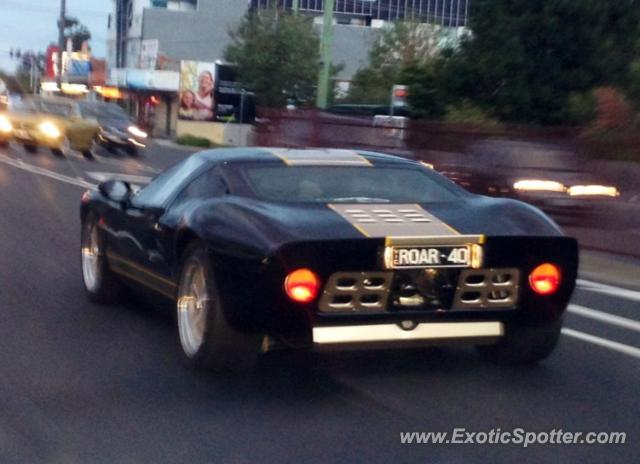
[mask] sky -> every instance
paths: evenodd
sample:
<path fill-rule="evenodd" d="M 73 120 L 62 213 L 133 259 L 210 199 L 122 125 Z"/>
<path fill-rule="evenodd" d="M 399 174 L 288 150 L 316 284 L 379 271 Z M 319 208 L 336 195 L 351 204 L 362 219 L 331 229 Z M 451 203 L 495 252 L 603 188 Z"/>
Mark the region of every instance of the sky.
<path fill-rule="evenodd" d="M 10 59 L 9 50 L 14 49 L 40 51 L 44 52 L 49 44 L 58 40 L 57 23 L 60 6 L 60 0 L 0 0 L 0 70 L 11 72 L 15 69 L 16 61 Z M 108 14 L 112 11 L 112 0 L 67 0 L 67 15 L 76 17 L 89 28 L 92 34 L 90 45 L 94 56 L 101 58 L 105 57 Z"/>

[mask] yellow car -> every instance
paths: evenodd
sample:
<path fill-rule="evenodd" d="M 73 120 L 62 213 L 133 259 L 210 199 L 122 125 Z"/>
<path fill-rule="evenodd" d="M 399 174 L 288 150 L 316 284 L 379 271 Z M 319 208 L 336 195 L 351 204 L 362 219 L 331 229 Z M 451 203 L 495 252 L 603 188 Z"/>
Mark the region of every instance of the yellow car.
<path fill-rule="evenodd" d="M 61 156 L 66 154 L 71 150 L 80 151 L 86 158 L 92 158 L 92 148 L 99 132 L 99 126 L 98 121 L 83 119 L 77 102 L 71 99 L 59 98 L 29 97 L 10 104 L 8 118 L 12 136 L 12 140 L 23 145 L 28 152 L 35 152 L 39 147 L 48 148 L 56 155 Z"/>

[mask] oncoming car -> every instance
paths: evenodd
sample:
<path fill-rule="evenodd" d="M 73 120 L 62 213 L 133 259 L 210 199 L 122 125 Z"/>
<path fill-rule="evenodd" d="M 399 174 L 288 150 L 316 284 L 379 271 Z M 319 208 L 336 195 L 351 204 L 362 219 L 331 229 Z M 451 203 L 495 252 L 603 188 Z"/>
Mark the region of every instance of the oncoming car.
<path fill-rule="evenodd" d="M 114 151 L 120 147 L 132 156 L 136 156 L 140 150 L 146 148 L 146 141 L 148 134 L 137 126 L 121 107 L 116 104 L 94 101 L 84 101 L 79 103 L 81 113 L 84 118 L 97 120 L 100 126 L 98 138 L 99 143 L 104 146 L 110 151 Z"/>
<path fill-rule="evenodd" d="M 574 152 L 563 147 L 548 143 L 538 143 L 513 140 L 485 140 L 469 146 L 463 161 L 455 165 L 438 166 L 439 170 L 448 177 L 474 193 L 491 196 L 512 198 L 527 202 L 541 209 L 562 224 L 589 222 L 602 220 L 600 215 L 610 209 L 620 194 L 616 187 L 587 169 L 583 159 Z"/>
<path fill-rule="evenodd" d="M 418 346 L 451 341 L 476 345 L 487 358 L 504 363 L 531 363 L 549 356 L 558 341 L 564 311 L 576 282 L 577 244 L 536 208 L 513 200 L 472 195 L 420 163 L 388 155 L 344 150 L 300 150 L 251 148 L 211 150 L 194 154 L 165 171 L 137 193 L 126 183 L 113 179 L 84 194 L 81 203 L 81 248 L 83 280 L 90 301 L 113 302 L 122 295 L 122 284 L 145 290 L 168 300 L 175 307 L 180 345 L 185 361 L 192 366 L 218 369 L 249 365 L 262 352 L 278 348 L 333 349 Z"/>
<path fill-rule="evenodd" d="M 9 104 L 9 119 L 12 126 L 12 139 L 16 142 L 22 144 L 28 152 L 35 152 L 39 147 L 48 148 L 57 156 L 65 155 L 71 150 L 79 151 L 87 158 L 92 158 L 92 148 L 98 133 L 99 127 L 97 121 L 89 119 L 83 119 L 79 109 L 78 103 L 71 99 L 51 97 L 31 97 L 13 101 Z"/>

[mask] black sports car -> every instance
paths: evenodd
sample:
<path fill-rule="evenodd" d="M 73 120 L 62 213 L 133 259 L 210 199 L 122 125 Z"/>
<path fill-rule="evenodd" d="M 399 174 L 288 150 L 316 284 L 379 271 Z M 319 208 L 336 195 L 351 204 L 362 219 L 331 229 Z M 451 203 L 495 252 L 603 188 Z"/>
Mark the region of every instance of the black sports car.
<path fill-rule="evenodd" d="M 344 150 L 300 150 L 249 148 L 202 151 L 174 165 L 136 193 L 124 182 L 111 180 L 84 194 L 81 207 L 83 280 L 90 300 L 109 303 L 121 296 L 121 284 L 142 288 L 173 302 L 176 312 L 180 344 L 186 361 L 193 366 L 219 368 L 245 365 L 262 352 L 277 348 L 342 348 L 420 345 L 452 340 L 477 345 L 487 357 L 501 362 L 524 363 L 541 360 L 551 353 L 559 339 L 563 313 L 574 287 L 577 267 L 577 244 L 535 207 L 513 200 L 472 195 L 421 163 L 388 155 Z"/>

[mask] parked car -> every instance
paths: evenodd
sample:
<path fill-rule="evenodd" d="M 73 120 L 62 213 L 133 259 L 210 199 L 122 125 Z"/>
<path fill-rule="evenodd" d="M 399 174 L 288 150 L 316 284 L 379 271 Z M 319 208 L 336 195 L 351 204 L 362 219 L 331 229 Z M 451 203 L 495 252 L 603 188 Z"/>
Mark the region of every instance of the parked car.
<path fill-rule="evenodd" d="M 453 164 L 436 164 L 436 169 L 471 192 L 490 196 L 514 198 L 535 205 L 561 222 L 573 222 L 595 217 L 600 213 L 606 210 L 619 195 L 617 188 L 585 168 L 583 160 L 579 158 L 575 152 L 552 144 L 502 140 L 486 140 L 470 146 L 461 160 Z"/>
<path fill-rule="evenodd" d="M 472 195 L 420 163 L 393 156 L 345 150 L 297 150 L 248 148 L 211 150 L 194 154 L 165 171 L 136 193 L 126 182 L 111 180 L 84 194 L 81 203 L 81 236 L 82 278 L 90 301 L 113 302 L 124 296 L 122 284 L 150 292 L 169 301 L 177 315 L 179 347 L 188 366 L 225 369 L 250 364 L 260 353 L 275 348 L 351 349 L 386 346 L 403 347 L 454 341 L 479 346 L 482 353 L 498 363 L 533 363 L 550 355 L 560 337 L 563 314 L 575 285 L 577 269 L 577 244 L 536 208 L 516 201 Z"/>
<path fill-rule="evenodd" d="M 87 158 L 93 158 L 92 149 L 98 133 L 99 125 L 95 120 L 83 119 L 77 102 L 71 99 L 56 97 L 28 97 L 20 99 L 11 100 L 9 104 L 8 118 L 12 126 L 12 140 L 23 145 L 27 151 L 34 152 L 40 147 L 50 149 L 56 156 L 63 156 L 71 150 L 79 151 Z"/>
<path fill-rule="evenodd" d="M 133 156 L 137 155 L 140 149 L 146 148 L 146 141 L 148 134 L 137 126 L 130 116 L 117 104 L 111 103 L 92 101 L 84 101 L 79 104 L 81 112 L 84 118 L 90 118 L 98 121 L 100 128 L 98 135 L 98 142 L 110 151 L 114 151 L 118 149 L 122 149 L 127 153 Z"/>

